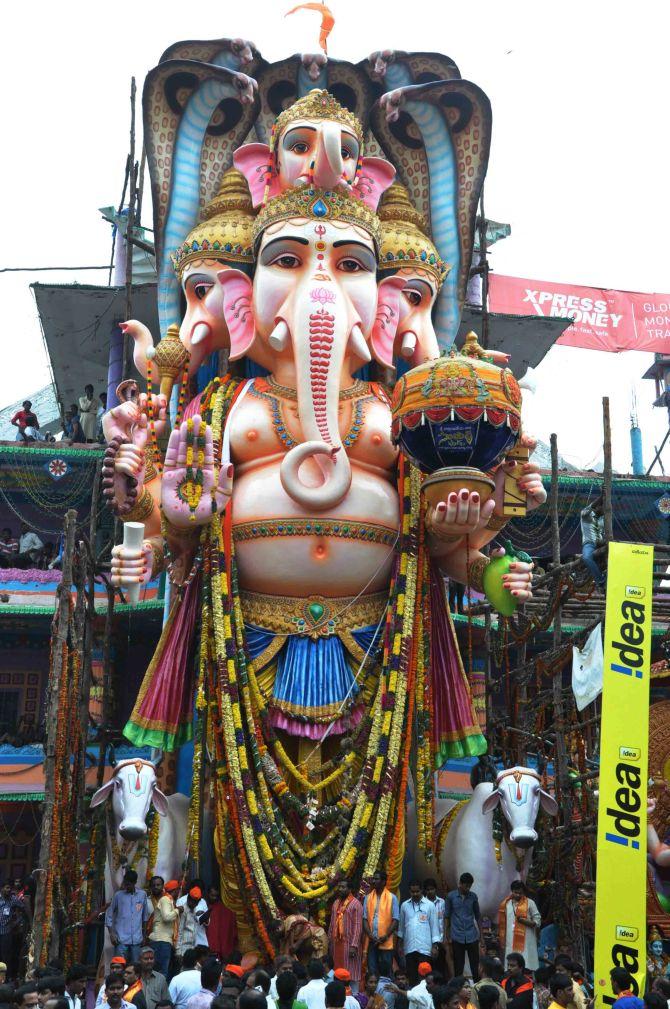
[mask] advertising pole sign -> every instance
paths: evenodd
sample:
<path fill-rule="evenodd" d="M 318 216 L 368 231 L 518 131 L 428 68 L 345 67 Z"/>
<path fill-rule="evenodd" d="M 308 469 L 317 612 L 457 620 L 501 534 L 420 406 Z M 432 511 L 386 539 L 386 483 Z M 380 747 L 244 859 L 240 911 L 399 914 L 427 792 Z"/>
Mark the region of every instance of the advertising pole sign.
<path fill-rule="evenodd" d="M 612 352 L 632 350 L 648 352 L 670 353 L 670 295 L 653 293 L 645 294 L 518 278 L 491 273 L 489 284 L 489 307 L 492 312 L 517 315 L 570 318 L 574 322 L 559 338 L 556 344 Z"/>
<path fill-rule="evenodd" d="M 646 967 L 647 803 L 650 654 L 651 650 L 653 547 L 649 545 L 612 542 L 609 547 L 606 602 L 597 847 L 594 988 L 598 1009 L 611 1005 L 616 999 L 610 984 L 611 967 L 623 967 L 633 976 L 633 993 L 643 992 Z"/>

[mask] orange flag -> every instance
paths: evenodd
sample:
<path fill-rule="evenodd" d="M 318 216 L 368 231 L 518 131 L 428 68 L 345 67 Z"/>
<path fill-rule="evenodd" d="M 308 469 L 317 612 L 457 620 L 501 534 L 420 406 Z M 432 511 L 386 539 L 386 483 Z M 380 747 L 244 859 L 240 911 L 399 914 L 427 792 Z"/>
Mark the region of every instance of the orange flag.
<path fill-rule="evenodd" d="M 314 2 L 312 3 L 303 3 L 291 9 L 285 16 L 288 16 L 300 10 L 313 10 L 321 13 L 321 25 L 319 39 L 319 43 L 325 54 L 327 54 L 327 39 L 335 23 L 335 19 L 329 8 L 322 2 L 320 3 Z"/>

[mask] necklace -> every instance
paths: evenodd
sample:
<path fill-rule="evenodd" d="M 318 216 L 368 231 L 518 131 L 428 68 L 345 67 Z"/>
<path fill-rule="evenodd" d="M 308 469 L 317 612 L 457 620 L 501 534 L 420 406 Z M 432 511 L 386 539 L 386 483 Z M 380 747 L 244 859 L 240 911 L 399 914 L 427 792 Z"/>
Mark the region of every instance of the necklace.
<path fill-rule="evenodd" d="M 370 391 L 370 387 L 369 383 L 359 380 L 355 380 L 353 385 L 346 389 L 339 392 L 339 397 L 340 401 L 354 399 Z M 276 395 L 282 398 L 297 401 L 297 390 L 290 387 L 279 384 L 269 375 L 265 380 L 269 389 Z"/>
<path fill-rule="evenodd" d="M 277 384 L 268 379 L 257 378 L 249 391 L 258 398 L 267 400 L 270 406 L 273 428 L 282 444 L 289 450 L 298 444 L 288 430 L 284 417 L 282 403 L 280 397 L 297 401 L 296 391 Z M 354 386 L 340 394 L 340 400 L 354 398 L 353 390 L 356 389 L 358 396 L 353 406 L 351 425 L 343 441 L 343 446 L 347 449 L 356 443 L 363 425 L 364 403 L 374 398 L 369 392 L 369 384 L 358 381 Z M 280 395 L 273 395 L 275 391 Z"/>

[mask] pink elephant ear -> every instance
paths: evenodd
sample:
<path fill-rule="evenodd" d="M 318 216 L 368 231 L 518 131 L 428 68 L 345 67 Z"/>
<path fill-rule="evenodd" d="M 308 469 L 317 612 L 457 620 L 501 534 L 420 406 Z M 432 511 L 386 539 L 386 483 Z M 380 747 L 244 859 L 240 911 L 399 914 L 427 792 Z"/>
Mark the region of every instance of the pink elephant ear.
<path fill-rule="evenodd" d="M 363 157 L 361 171 L 357 183 L 351 192 L 375 212 L 382 195 L 390 186 L 393 182 L 396 174 L 395 168 L 386 160 L 375 157 Z"/>
<path fill-rule="evenodd" d="M 226 323 L 230 336 L 230 360 L 236 360 L 245 355 L 253 342 L 255 334 L 254 318 L 251 304 L 252 296 L 252 280 L 240 270 L 228 269 L 220 271 L 217 275 L 219 282 L 223 289 L 223 311 Z"/>
<path fill-rule="evenodd" d="M 270 149 L 267 144 L 255 143 L 249 143 L 238 148 L 233 155 L 233 161 L 235 166 L 245 177 L 249 186 L 254 207 L 258 207 L 263 201 L 267 181 L 268 181 L 270 161 Z M 268 198 L 277 195 L 279 191 L 279 178 L 273 175 L 270 180 Z"/>
<path fill-rule="evenodd" d="M 393 367 L 393 350 L 400 319 L 400 300 L 406 281 L 400 277 L 394 276 L 383 279 L 378 285 L 378 296 L 376 317 L 373 325 L 371 337 L 371 347 L 374 358 L 379 363 L 387 367 Z"/>

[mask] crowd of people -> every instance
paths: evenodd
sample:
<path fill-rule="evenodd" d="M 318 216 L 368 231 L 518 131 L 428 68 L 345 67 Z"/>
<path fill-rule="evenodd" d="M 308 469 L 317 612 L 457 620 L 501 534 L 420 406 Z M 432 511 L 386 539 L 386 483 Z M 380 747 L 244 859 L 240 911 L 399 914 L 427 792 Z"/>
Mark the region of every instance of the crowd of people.
<path fill-rule="evenodd" d="M 59 568 L 61 561 L 61 541 L 43 541 L 37 533 L 22 521 L 18 537 L 15 535 L 10 527 L 4 527 L 0 532 L 0 568 L 36 569 L 41 570 Z"/>
<path fill-rule="evenodd" d="M 65 970 L 60 960 L 29 971 L 19 984 L 15 937 L 17 926 L 30 920 L 29 901 L 17 886 L 7 883 L 0 892 L 0 976 L 0 1009 L 171 1009 L 590 1009 L 593 993 L 582 967 L 564 952 L 540 963 L 537 956 L 538 910 L 519 881 L 500 907 L 498 936 L 484 927 L 472 876 L 464 872 L 456 889 L 440 897 L 434 879 L 410 883 L 410 898 L 401 902 L 387 887 L 387 875 L 376 871 L 371 891 L 360 901 L 347 881 L 340 882 L 326 930 L 299 913 L 274 923 L 277 957 L 267 966 L 239 952 L 235 917 L 222 901 L 218 889 L 193 878 L 182 895 L 179 881 L 153 876 L 146 891 L 137 886 L 137 873 L 128 868 L 122 886 L 106 909 L 104 922 L 113 951 L 105 980 L 98 977 L 96 967 L 76 964 Z M 657 977 L 643 999 L 634 994 L 635 981 L 623 967 L 610 971 L 615 1009 L 670 1009 L 670 981 Z"/>
<path fill-rule="evenodd" d="M 27 443 L 62 440 L 78 444 L 103 442 L 102 418 L 106 410 L 107 395 L 105 391 L 96 397 L 93 385 L 88 384 L 76 403 L 71 404 L 64 412 L 61 436 L 57 438 L 50 434 L 46 434 L 41 430 L 40 423 L 30 400 L 24 401 L 21 409 L 16 411 L 9 422 L 16 428 L 15 441 Z"/>

